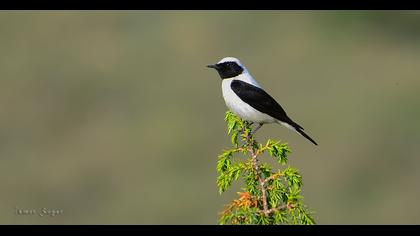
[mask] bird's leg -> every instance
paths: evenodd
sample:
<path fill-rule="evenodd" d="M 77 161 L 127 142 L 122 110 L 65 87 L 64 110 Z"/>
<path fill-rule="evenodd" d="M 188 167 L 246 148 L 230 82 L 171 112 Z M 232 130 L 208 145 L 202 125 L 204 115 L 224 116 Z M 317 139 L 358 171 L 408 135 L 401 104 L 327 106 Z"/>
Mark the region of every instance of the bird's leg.
<path fill-rule="evenodd" d="M 250 126 L 255 122 L 246 121 L 245 122 L 245 126 Z M 246 128 L 244 126 L 242 129 L 242 133 L 244 133 Z"/>
<path fill-rule="evenodd" d="M 263 123 L 259 123 L 259 125 L 255 128 L 251 134 L 254 135 L 263 125 Z"/>

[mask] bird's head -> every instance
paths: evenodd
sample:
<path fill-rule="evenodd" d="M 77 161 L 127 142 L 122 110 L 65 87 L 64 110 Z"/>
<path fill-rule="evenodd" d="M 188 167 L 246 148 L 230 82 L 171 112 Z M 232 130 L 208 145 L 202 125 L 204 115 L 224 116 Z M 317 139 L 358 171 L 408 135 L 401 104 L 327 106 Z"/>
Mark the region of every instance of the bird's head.
<path fill-rule="evenodd" d="M 233 57 L 225 57 L 217 63 L 211 65 L 207 65 L 207 67 L 211 68 L 216 69 L 222 79 L 232 78 L 237 76 L 247 71 L 246 70 L 246 69 L 238 59 Z"/>

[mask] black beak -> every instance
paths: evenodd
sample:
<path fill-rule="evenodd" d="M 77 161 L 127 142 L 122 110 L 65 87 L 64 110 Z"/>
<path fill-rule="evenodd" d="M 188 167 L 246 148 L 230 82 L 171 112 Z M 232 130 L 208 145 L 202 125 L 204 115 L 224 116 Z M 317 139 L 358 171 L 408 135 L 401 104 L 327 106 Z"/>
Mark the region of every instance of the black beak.
<path fill-rule="evenodd" d="M 217 64 L 213 64 L 215 65 L 207 65 L 208 68 L 212 68 L 217 70 L 219 68 Z"/>

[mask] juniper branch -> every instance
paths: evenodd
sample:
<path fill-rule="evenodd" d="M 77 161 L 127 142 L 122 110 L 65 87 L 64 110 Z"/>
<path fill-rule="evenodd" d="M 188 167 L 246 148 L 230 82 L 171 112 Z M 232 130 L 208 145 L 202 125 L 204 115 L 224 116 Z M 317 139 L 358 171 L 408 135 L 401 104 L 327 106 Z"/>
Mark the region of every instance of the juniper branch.
<path fill-rule="evenodd" d="M 281 224 L 285 223 L 304 224 L 315 224 L 314 220 L 303 203 L 301 194 L 302 178 L 296 169 L 289 167 L 281 171 L 273 172 L 271 167 L 267 163 L 260 164 L 259 160 L 264 153 L 268 150 L 269 155 L 276 158 L 279 164 L 284 165 L 288 162 L 288 155 L 291 151 L 286 143 L 270 140 L 263 146 L 256 141 L 254 137 L 255 131 L 259 129 L 261 125 L 252 131 L 251 126 L 253 124 L 242 120 L 231 112 L 227 112 L 225 119 L 228 124 L 228 134 L 231 134 L 231 141 L 236 148 L 224 151 L 219 157 L 217 168 L 220 175 L 217 182 L 221 194 L 228 189 L 233 181 L 237 180 L 239 176 L 243 176 L 247 187 L 243 188 L 244 192 L 239 192 L 240 198 L 232 201 L 222 213 L 220 224 Z M 242 162 L 232 159 L 233 155 L 241 153 L 250 156 Z"/>
<path fill-rule="evenodd" d="M 252 141 L 253 139 L 253 132 L 249 133 L 247 138 L 248 142 L 249 150 L 252 158 L 252 162 L 253 168 L 255 171 L 259 181 L 262 194 L 263 209 L 263 213 L 267 216 L 268 216 L 268 208 L 266 192 L 265 186 L 265 182 L 266 182 L 264 178 L 260 172 L 260 167 L 258 163 L 258 151 L 256 151 Z"/>

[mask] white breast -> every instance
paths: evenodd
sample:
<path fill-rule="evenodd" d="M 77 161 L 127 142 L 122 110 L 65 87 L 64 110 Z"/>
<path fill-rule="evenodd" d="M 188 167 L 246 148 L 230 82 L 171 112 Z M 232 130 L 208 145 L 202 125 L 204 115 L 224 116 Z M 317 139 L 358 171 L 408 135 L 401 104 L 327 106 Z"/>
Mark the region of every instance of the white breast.
<path fill-rule="evenodd" d="M 228 108 L 234 113 L 243 119 L 249 121 L 257 123 L 272 123 L 277 120 L 270 116 L 255 109 L 240 99 L 230 87 L 231 83 L 234 79 L 239 79 L 235 77 L 236 78 L 224 79 L 222 82 L 222 91 L 225 102 Z M 257 83 L 255 81 L 245 81 L 249 83 L 253 82 Z M 255 85 L 259 87 L 258 83 Z"/>

